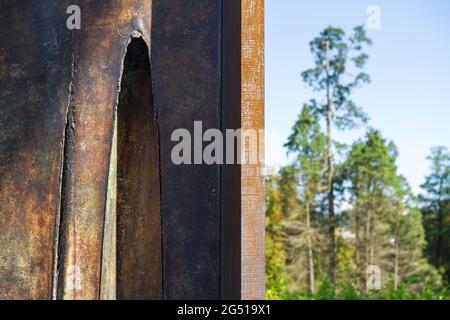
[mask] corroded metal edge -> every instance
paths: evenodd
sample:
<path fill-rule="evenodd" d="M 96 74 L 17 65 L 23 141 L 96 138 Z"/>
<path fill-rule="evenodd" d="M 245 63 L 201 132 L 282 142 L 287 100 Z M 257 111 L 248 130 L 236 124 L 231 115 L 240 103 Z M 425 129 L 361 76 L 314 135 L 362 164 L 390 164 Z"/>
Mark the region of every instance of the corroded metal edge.
<path fill-rule="evenodd" d="M 241 271 L 242 299 L 265 299 L 265 261 L 264 252 L 265 248 L 264 205 L 264 186 L 262 172 L 263 168 L 264 142 L 264 135 L 259 135 L 258 153 L 261 161 L 259 164 L 243 164 L 241 170 L 242 179 L 241 184 L 242 202 L 241 206 L 242 214 L 242 243 L 241 247 L 242 267 Z M 241 32 L 242 38 L 242 77 L 241 82 L 242 102 L 241 118 L 243 130 L 248 129 L 259 130 L 264 128 L 264 0 L 242 0 L 242 28 Z"/>

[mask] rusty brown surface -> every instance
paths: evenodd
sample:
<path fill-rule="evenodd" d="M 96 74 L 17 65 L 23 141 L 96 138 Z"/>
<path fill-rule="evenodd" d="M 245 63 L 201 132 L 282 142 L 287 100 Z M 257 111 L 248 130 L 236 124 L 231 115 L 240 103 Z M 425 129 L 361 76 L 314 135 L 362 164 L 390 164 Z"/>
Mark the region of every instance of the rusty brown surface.
<path fill-rule="evenodd" d="M 116 300 L 117 298 L 116 290 L 117 276 L 117 222 L 117 140 L 117 113 L 115 117 L 113 140 L 110 158 L 107 195 L 104 226 L 103 237 L 102 260 L 101 270 L 100 297 L 101 300 Z"/>
<path fill-rule="evenodd" d="M 241 204 L 242 226 L 241 255 L 242 259 L 241 274 L 241 289 L 242 299 L 265 299 L 265 278 L 264 233 L 265 227 L 264 202 L 263 163 L 264 149 L 264 136 L 259 134 L 258 145 L 252 148 L 257 148 L 260 161 L 258 164 L 243 164 L 241 168 Z M 243 130 L 249 129 L 256 130 L 264 129 L 264 0 L 242 0 L 242 29 L 241 34 L 242 38 L 241 95 L 241 121 Z M 242 152 L 245 153 L 245 146 L 242 144 Z"/>
<path fill-rule="evenodd" d="M 142 265 L 153 269 L 152 274 L 162 274 L 162 291 L 151 297 L 170 299 L 216 299 L 221 297 L 221 249 L 221 167 L 202 165 L 176 166 L 171 161 L 171 133 L 178 128 L 192 129 L 194 121 L 202 120 L 204 130 L 222 127 L 222 0 L 91 0 L 80 3 L 82 15 L 81 30 L 68 30 L 65 26 L 69 1 L 0 1 L 0 299 L 99 299 L 100 293 L 104 222 L 115 109 L 118 104 L 124 57 L 132 36 L 142 36 L 150 50 L 152 84 L 160 144 L 161 248 L 154 247 L 159 235 L 145 233 L 144 224 L 151 224 L 154 232 L 159 228 L 157 214 L 142 220 L 142 225 L 128 218 L 119 223 L 119 230 L 136 230 L 136 234 L 121 239 L 117 279 L 122 279 L 122 297 L 147 298 L 148 288 L 160 287 L 158 277 L 144 277 L 144 288 L 136 285 L 140 275 L 130 275 L 130 270 Z M 256 174 L 257 168 L 242 168 L 242 296 L 260 298 L 264 280 L 262 255 L 263 247 L 261 227 L 262 181 Z M 262 0 L 244 0 L 242 10 L 242 122 L 244 127 L 258 128 L 262 126 L 262 51 L 261 46 Z M 140 199 L 134 205 L 157 212 L 157 201 Z M 143 179 L 145 187 L 150 194 L 157 187 L 153 178 Z M 137 193 L 138 184 L 124 185 L 127 193 Z M 156 128 L 137 125 L 138 135 Z M 145 150 L 155 150 L 154 140 L 149 139 Z M 161 249 L 162 265 L 152 257 Z M 132 296 L 131 289 L 140 291 L 140 297 Z M 150 175 L 150 167 L 141 172 Z M 130 203 L 131 199 L 122 196 L 123 201 Z M 139 92 L 152 94 L 141 87 Z M 132 152 L 137 152 L 137 145 L 133 145 Z M 143 255 L 141 260 L 133 261 L 139 255 Z M 153 168 L 157 161 L 149 161 Z"/>
<path fill-rule="evenodd" d="M 76 30 L 73 34 L 73 54 L 71 94 L 69 109 L 69 119 L 66 143 L 66 166 L 63 177 L 63 203 L 60 253 L 59 282 L 58 298 L 69 299 L 98 299 L 100 291 L 100 278 L 103 229 L 110 154 L 111 147 L 114 109 L 117 105 L 124 55 L 133 31 L 138 31 L 147 42 L 150 38 L 151 18 L 151 1 L 124 1 L 87 1 L 80 7 L 84 16 L 81 30 Z"/>
<path fill-rule="evenodd" d="M 59 297 L 71 299 L 95 299 L 99 297 L 100 264 L 109 154 L 111 147 L 113 110 L 117 102 L 122 63 L 131 32 L 138 29 L 146 41 L 150 44 L 151 12 L 151 1 L 85 1 L 80 5 L 82 13 L 82 30 L 67 30 L 66 23 L 68 2 L 39 1 L 1 1 L 0 73 L 0 123 L 1 166 L 0 177 L 0 298 L 49 299 L 56 290 L 55 274 L 59 272 Z M 63 204 L 61 233 L 58 237 L 60 204 Z M 57 269 L 52 266 L 58 250 L 60 262 Z"/>
<path fill-rule="evenodd" d="M 0 299 L 47 299 L 51 297 L 54 227 L 60 205 L 60 183 L 62 155 L 61 148 L 63 141 L 70 77 L 70 55 L 67 50 L 68 34 L 67 29 L 58 27 L 65 24 L 65 16 L 60 14 L 60 4 L 23 1 L 1 1 L 0 3 Z"/>

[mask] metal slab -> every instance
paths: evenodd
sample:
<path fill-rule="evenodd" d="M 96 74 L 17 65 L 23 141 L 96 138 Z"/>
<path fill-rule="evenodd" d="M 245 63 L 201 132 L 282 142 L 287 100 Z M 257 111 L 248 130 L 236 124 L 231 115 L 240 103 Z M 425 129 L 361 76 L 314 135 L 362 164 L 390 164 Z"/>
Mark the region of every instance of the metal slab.
<path fill-rule="evenodd" d="M 194 121 L 202 121 L 203 128 L 263 128 L 263 0 L 230 1 L 210 0 L 92 0 L 81 2 L 81 30 L 67 30 L 66 25 L 68 1 L 50 1 L 0 0 L 0 299 L 99 299 L 108 287 L 120 298 L 209 299 L 228 298 L 262 298 L 264 288 L 264 226 L 262 178 L 259 174 L 260 166 L 174 165 L 170 158 L 172 146 L 171 133 L 178 128 L 193 130 Z M 120 135 L 120 99 L 126 53 L 131 40 L 142 38 L 149 50 L 151 80 L 143 73 L 128 87 L 155 109 L 134 109 L 123 117 L 127 134 Z M 110 171 L 115 111 L 119 106 L 117 181 L 118 263 L 110 282 L 103 278 L 109 272 L 102 267 L 102 256 L 107 249 L 114 261 L 114 250 L 104 244 L 105 234 L 113 233 L 105 222 Z M 135 144 L 133 136 L 150 136 L 143 144 Z M 145 162 L 142 176 L 132 169 Z M 122 183 L 124 176 L 137 181 L 131 184 Z M 135 195 L 139 199 L 134 203 L 127 195 Z M 114 224 L 114 219 L 107 219 L 107 224 Z M 130 271 L 143 268 L 137 274 Z M 146 198 L 144 193 L 157 196 Z"/>

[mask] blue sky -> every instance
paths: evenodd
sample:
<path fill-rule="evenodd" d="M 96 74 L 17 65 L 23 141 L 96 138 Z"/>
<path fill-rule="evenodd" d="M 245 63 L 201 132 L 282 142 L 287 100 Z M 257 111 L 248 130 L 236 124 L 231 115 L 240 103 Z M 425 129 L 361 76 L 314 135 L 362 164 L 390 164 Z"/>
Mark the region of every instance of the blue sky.
<path fill-rule="evenodd" d="M 303 103 L 308 101 L 314 95 L 301 81 L 300 73 L 314 65 L 309 49 L 309 41 L 328 25 L 340 27 L 349 33 L 355 25 L 365 25 L 368 17 L 366 10 L 371 5 L 377 5 L 381 10 L 381 30 L 367 30 L 374 43 L 367 51 L 370 58 L 365 70 L 371 75 L 372 83 L 356 91 L 353 98 L 371 116 L 369 126 L 381 130 L 384 137 L 395 142 L 400 152 L 398 163 L 399 172 L 406 176 L 415 192 L 421 191 L 419 187 L 428 171 L 429 165 L 426 158 L 433 146 L 444 145 L 450 148 L 450 0 L 444 0 L 310 0 L 266 0 L 266 128 L 275 138 L 273 143 L 268 143 L 266 154 L 268 165 L 273 166 L 289 163 L 282 145 L 286 139 Z M 338 140 L 348 143 L 364 135 L 364 129 L 338 134 Z"/>

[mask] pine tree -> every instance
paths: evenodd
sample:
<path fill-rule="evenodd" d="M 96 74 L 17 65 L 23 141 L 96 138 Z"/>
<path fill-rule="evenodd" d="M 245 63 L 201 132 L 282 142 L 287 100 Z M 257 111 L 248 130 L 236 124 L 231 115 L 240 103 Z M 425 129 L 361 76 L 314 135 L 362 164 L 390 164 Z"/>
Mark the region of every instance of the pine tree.
<path fill-rule="evenodd" d="M 422 187 L 424 194 L 420 197 L 422 204 L 422 210 L 426 232 L 426 237 L 428 242 L 427 253 L 431 261 L 435 266 L 444 270 L 447 281 L 450 281 L 450 154 L 447 148 L 443 147 L 435 147 L 428 158 L 431 162 L 431 171 Z"/>
<path fill-rule="evenodd" d="M 398 155 L 395 145 L 386 141 L 378 131 L 370 130 L 364 140 L 355 143 L 344 166 L 350 202 L 352 203 L 353 230 L 355 234 L 355 242 L 356 250 L 354 258 L 358 267 L 357 276 L 360 289 L 364 291 L 364 279 L 366 268 L 372 265 L 379 266 L 385 275 L 383 285 L 397 290 L 400 285 L 409 286 L 414 290 L 420 290 L 428 283 L 439 285 L 439 278 L 434 268 L 428 264 L 423 254 L 425 242 L 423 225 L 416 202 L 405 179 L 398 174 L 396 163 Z"/>
<path fill-rule="evenodd" d="M 285 272 L 286 254 L 281 239 L 281 225 L 283 217 L 283 212 L 281 202 L 281 193 L 279 187 L 280 177 L 273 173 L 266 177 L 265 182 L 266 197 L 265 201 L 266 205 L 266 249 L 265 253 L 266 259 L 266 290 L 272 294 L 271 298 L 277 297 L 279 293 L 286 284 L 285 277 Z"/>
<path fill-rule="evenodd" d="M 290 216 L 295 215 L 299 212 L 301 205 L 300 200 L 298 196 L 298 180 L 296 168 L 292 165 L 288 165 L 280 168 L 279 173 L 279 178 L 278 185 L 280 193 L 280 202 L 282 210 L 283 216 L 286 218 L 292 217 Z"/>
<path fill-rule="evenodd" d="M 387 194 L 394 194 L 398 184 L 395 165 L 396 153 L 395 146 L 387 144 L 378 131 L 371 130 L 367 135 L 365 140 L 354 143 L 344 166 L 349 197 L 349 201 L 352 205 L 351 215 L 356 248 L 354 257 L 357 268 L 358 287 L 364 288 L 365 273 L 368 266 L 375 265 L 386 268 L 389 264 L 388 257 L 392 252 L 390 244 L 391 238 L 389 233 L 390 224 L 393 220 L 392 213 L 396 211 L 396 205 Z"/>
<path fill-rule="evenodd" d="M 304 204 L 301 200 L 298 186 L 299 182 L 298 177 L 298 168 L 294 165 L 288 165 L 280 169 L 279 189 L 282 195 L 280 201 L 283 207 L 282 234 L 283 243 L 286 253 L 286 271 L 292 284 L 291 290 L 300 289 L 306 281 L 308 270 L 305 266 L 305 257 L 303 253 L 306 241 L 304 224 L 301 223 L 303 213 L 302 208 Z"/>
<path fill-rule="evenodd" d="M 306 250 L 307 254 L 308 283 L 310 292 L 314 293 L 316 289 L 316 275 L 314 261 L 314 253 L 313 242 L 318 243 L 318 236 L 317 229 L 313 225 L 312 216 L 318 195 L 325 190 L 324 170 L 326 159 L 326 139 L 321 130 L 317 113 L 313 113 L 314 108 L 312 106 L 305 104 L 300 115 L 292 129 L 292 133 L 289 137 L 286 146 L 290 154 L 295 154 L 296 158 L 292 169 L 299 175 L 297 179 L 302 206 L 302 210 L 297 213 L 296 217 L 287 224 L 287 229 L 290 235 L 296 239 L 290 242 L 293 249 L 296 253 L 295 261 L 299 263 L 299 255 Z"/>
<path fill-rule="evenodd" d="M 393 289 L 398 290 L 400 286 L 406 287 L 409 291 L 416 292 L 420 292 L 426 289 L 426 287 L 431 287 L 437 290 L 442 284 L 441 277 L 433 266 L 429 264 L 424 255 L 425 243 L 425 232 L 422 222 L 422 216 L 420 210 L 415 207 L 405 206 L 404 210 L 397 212 L 398 223 L 393 227 L 394 236 L 393 243 L 395 249 L 393 269 L 392 272 Z"/>
<path fill-rule="evenodd" d="M 305 71 L 301 74 L 304 82 L 315 90 L 324 93 L 325 103 L 321 105 L 313 103 L 317 108 L 317 112 L 326 120 L 327 154 L 328 204 L 328 209 L 330 253 L 329 275 L 332 283 L 336 283 L 337 258 L 336 243 L 336 229 L 334 186 L 335 178 L 335 163 L 333 151 L 333 127 L 335 126 L 339 129 L 348 129 L 354 127 L 359 122 L 365 122 L 367 118 L 363 111 L 351 99 L 350 95 L 355 88 L 370 81 L 369 76 L 363 72 L 358 72 L 355 76 L 350 75 L 349 68 L 351 64 L 355 70 L 363 68 L 369 56 L 363 52 L 363 46 L 372 44 L 371 40 L 367 36 L 362 26 L 354 28 L 354 33 L 351 37 L 347 37 L 342 29 L 330 27 L 321 32 L 319 36 L 312 40 L 310 44 L 311 51 L 315 58 L 315 67 Z"/>

